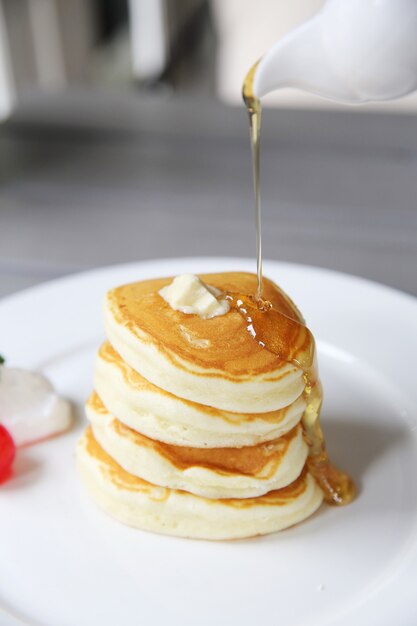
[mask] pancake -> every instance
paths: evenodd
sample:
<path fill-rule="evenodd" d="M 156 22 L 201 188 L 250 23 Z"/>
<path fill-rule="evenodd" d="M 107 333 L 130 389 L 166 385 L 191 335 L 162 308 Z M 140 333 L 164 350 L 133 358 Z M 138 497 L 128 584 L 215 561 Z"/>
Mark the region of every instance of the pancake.
<path fill-rule="evenodd" d="M 89 428 L 77 446 L 77 462 L 81 476 L 92 497 L 101 508 L 118 520 L 126 524 L 145 530 L 184 537 L 206 539 L 236 539 L 274 532 L 295 524 L 309 516 L 321 505 L 323 494 L 312 477 L 305 469 L 298 479 L 286 487 L 256 498 L 214 500 L 200 497 L 183 491 L 179 491 L 153 485 L 126 472 L 105 452 L 96 441 Z"/>
<path fill-rule="evenodd" d="M 171 282 L 171 277 L 138 282 L 116 288 L 109 292 L 105 301 L 104 314 L 107 337 L 115 349 L 128 364 L 151 383 L 178 397 L 226 411 L 241 413 L 262 413 L 277 410 L 290 405 L 302 394 L 305 385 L 302 370 L 294 365 L 279 360 L 275 355 L 261 347 L 246 330 L 246 323 L 241 314 L 232 307 L 227 314 L 209 319 L 202 319 L 197 315 L 189 315 L 172 309 L 158 292 Z M 237 272 L 201 275 L 204 282 L 225 292 L 247 294 L 256 293 L 256 275 Z M 301 315 L 286 295 L 271 281 L 265 278 L 263 297 L 272 303 L 274 307 L 288 317 L 303 322 Z"/>
<path fill-rule="evenodd" d="M 300 422 L 305 408 L 304 397 L 298 397 L 289 407 L 265 413 L 233 413 L 185 400 L 161 389 L 147 380 L 126 363 L 108 342 L 100 348 L 95 367 L 95 388 L 108 410 L 126 425 L 150 438 L 176 445 L 199 447 L 238 447 L 257 444 L 275 439 L 284 435 Z"/>
<path fill-rule="evenodd" d="M 97 394 L 93 392 L 86 406 L 87 416 L 91 423 L 95 439 L 108 454 L 126 471 L 156 485 L 182 490 L 207 498 L 246 498 L 260 496 L 270 491 L 285 487 L 298 478 L 302 471 L 308 454 L 308 447 L 304 440 L 301 423 L 284 436 L 271 442 L 244 448 L 225 448 L 209 449 L 181 447 L 155 441 L 138 433 L 124 425 L 106 410 Z"/>

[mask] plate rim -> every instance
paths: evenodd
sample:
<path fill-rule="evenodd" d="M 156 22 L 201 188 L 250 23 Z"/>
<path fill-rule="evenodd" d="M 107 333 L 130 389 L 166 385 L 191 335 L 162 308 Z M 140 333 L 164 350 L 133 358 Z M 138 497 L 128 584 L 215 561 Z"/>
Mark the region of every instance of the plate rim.
<path fill-rule="evenodd" d="M 23 297 L 39 294 L 45 290 L 52 289 L 59 285 L 67 284 L 82 279 L 92 277 L 96 274 L 104 274 L 111 271 L 120 271 L 132 269 L 136 266 L 148 266 L 168 264 L 195 262 L 199 263 L 220 262 L 230 263 L 235 261 L 243 265 L 253 264 L 253 273 L 256 273 L 256 260 L 251 257 L 217 256 L 207 256 L 162 257 L 114 264 L 102 265 L 74 272 L 55 278 L 49 279 L 37 284 L 6 295 L 0 298 L 0 308 Z M 305 272 L 313 271 L 320 274 L 355 282 L 376 290 L 383 291 L 399 297 L 413 305 L 417 306 L 417 296 L 390 285 L 385 284 L 378 281 L 347 272 L 321 266 L 264 258 L 263 263 L 264 269 L 274 265 Z M 264 272 L 265 277 L 268 272 Z"/>

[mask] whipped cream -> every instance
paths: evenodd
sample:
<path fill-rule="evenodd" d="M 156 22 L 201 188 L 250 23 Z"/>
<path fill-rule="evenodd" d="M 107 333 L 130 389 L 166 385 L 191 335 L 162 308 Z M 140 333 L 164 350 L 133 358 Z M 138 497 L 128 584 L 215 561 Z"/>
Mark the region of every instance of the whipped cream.
<path fill-rule="evenodd" d="M 50 437 L 69 428 L 71 421 L 71 407 L 69 402 L 58 396 L 50 382 L 41 374 L 22 369 L 0 366 L 0 423 L 7 428 L 17 447 Z"/>
<path fill-rule="evenodd" d="M 222 292 L 216 288 L 205 284 L 198 276 L 191 274 L 183 274 L 176 277 L 171 284 L 161 289 L 159 293 L 164 300 L 169 304 L 172 309 L 180 311 L 187 314 L 196 314 L 203 319 L 208 319 L 225 314 L 230 310 L 230 305 L 228 301 L 224 299 L 218 299 Z"/>

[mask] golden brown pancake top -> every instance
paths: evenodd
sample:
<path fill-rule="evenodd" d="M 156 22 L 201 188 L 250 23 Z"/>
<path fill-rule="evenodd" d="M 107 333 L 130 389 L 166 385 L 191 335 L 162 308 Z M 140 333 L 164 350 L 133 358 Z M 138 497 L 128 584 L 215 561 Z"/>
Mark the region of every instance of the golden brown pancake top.
<path fill-rule="evenodd" d="M 183 313 L 172 309 L 169 305 L 158 293 L 161 288 L 171 283 L 173 277 L 136 282 L 116 288 L 109 292 L 108 299 L 113 314 L 118 322 L 140 337 L 141 341 L 148 341 L 154 345 L 179 367 L 187 368 L 187 362 L 190 363 L 192 373 L 199 375 L 191 365 L 199 366 L 205 370 L 204 376 L 210 375 L 209 369 L 215 377 L 219 371 L 225 375 L 238 376 L 243 380 L 247 380 L 258 374 L 275 370 L 286 364 L 279 361 L 275 355 L 262 348 L 251 336 L 246 327 L 246 322 L 240 313 L 233 308 L 226 314 L 210 319 L 203 319 L 196 315 Z M 256 291 L 257 279 L 254 274 L 238 272 L 204 274 L 199 276 L 203 281 L 225 292 L 253 295 Z M 263 297 L 271 302 L 273 307 L 292 319 L 303 322 L 302 316 L 289 298 L 271 281 L 265 278 L 264 283 Z M 271 375 L 271 380 L 277 380 L 279 375 Z"/>

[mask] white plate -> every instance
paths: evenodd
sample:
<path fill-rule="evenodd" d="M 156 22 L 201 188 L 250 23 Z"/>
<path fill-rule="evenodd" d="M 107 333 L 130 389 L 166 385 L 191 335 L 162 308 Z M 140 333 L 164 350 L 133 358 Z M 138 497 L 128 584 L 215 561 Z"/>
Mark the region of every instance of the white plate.
<path fill-rule="evenodd" d="M 56 281 L 11 297 L 0 304 L 0 348 L 11 364 L 43 369 L 61 393 L 75 401 L 81 419 L 70 434 L 19 452 L 14 479 L 0 488 L 0 624 L 28 624 L 56 626 L 126 625 L 181 626 L 280 624 L 287 626 L 327 625 L 410 626 L 417 623 L 417 415 L 417 300 L 401 293 L 356 278 L 309 267 L 265 262 L 265 273 L 281 284 L 301 307 L 318 341 L 319 359 L 325 391 L 323 422 L 333 460 L 354 475 L 359 487 L 359 498 L 347 508 L 323 507 L 315 516 L 295 528 L 263 538 L 225 543 L 184 540 L 145 533 L 122 526 L 104 515 L 87 497 L 77 477 L 73 461 L 74 446 L 83 426 L 82 404 L 91 389 L 93 358 L 102 337 L 101 302 L 107 288 L 130 280 L 194 271 L 253 270 L 253 261 L 225 259 L 167 260 L 114 267 Z"/>

